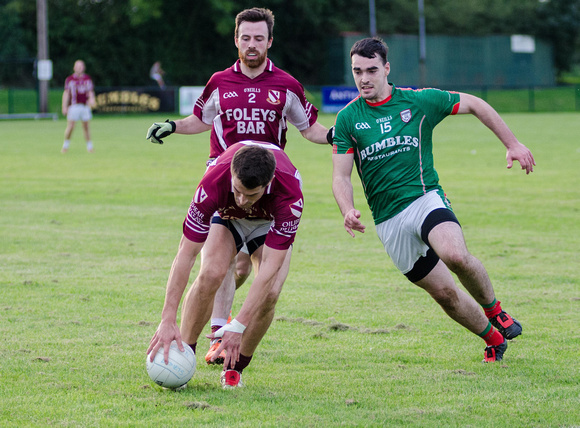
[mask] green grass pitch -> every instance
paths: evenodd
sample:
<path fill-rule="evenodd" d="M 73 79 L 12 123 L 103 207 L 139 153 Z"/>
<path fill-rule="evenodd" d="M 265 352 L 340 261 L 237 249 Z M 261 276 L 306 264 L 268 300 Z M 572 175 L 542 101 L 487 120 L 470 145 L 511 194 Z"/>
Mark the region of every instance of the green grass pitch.
<path fill-rule="evenodd" d="M 484 343 L 448 318 L 427 294 L 406 281 L 394 268 L 376 236 L 358 178 L 354 176 L 356 199 L 368 232 L 353 239 L 343 229 L 342 220 L 331 193 L 331 149 L 304 141 L 293 127 L 290 131 L 287 151 L 304 178 L 305 210 L 294 248 L 291 271 L 278 304 L 276 318 L 244 375 L 245 390 L 223 391 L 219 385 L 220 368 L 199 363 L 196 374 L 185 391 L 171 392 L 152 384 L 145 370 L 145 350 L 160 320 L 166 281 L 181 233 L 181 224 L 208 155 L 209 134 L 168 137 L 163 147 L 146 142 L 145 133 L 152 122 L 167 119 L 153 116 L 96 117 L 91 124 L 96 153 L 86 153 L 80 124 L 74 132 L 69 154 L 60 154 L 65 121 L 0 121 L 0 426 L 154 426 L 331 427 L 335 426 L 500 427 L 571 427 L 580 425 L 580 332 L 580 172 L 580 117 L 579 113 L 504 114 L 506 122 L 535 155 L 537 165 L 533 174 L 505 168 L 505 149 L 492 133 L 472 117 L 449 117 L 435 129 L 435 160 L 442 184 L 464 229 L 469 249 L 486 265 L 504 308 L 523 323 L 524 334 L 510 343 L 504 362 L 482 365 Z M 202 361 L 210 341 L 200 339 L 197 359 Z M 248 283 L 236 295 L 234 313 L 247 292 Z M 322 115 L 321 122 L 329 127 L 334 116 Z"/>

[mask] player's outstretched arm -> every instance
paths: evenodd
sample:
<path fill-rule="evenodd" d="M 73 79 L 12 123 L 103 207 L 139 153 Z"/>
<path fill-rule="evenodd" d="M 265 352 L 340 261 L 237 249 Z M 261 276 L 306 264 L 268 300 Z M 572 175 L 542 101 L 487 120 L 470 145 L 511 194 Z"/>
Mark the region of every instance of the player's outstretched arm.
<path fill-rule="evenodd" d="M 194 114 L 193 114 L 185 118 L 175 121 L 176 126 L 175 133 L 188 135 L 201 133 L 212 129 L 212 124 L 206 124 Z"/>
<path fill-rule="evenodd" d="M 500 116 L 489 104 L 480 98 L 469 94 L 460 93 L 460 106 L 457 114 L 472 114 L 475 116 L 497 136 L 507 149 L 506 159 L 507 161 L 507 168 L 512 168 L 514 159 L 519 162 L 523 170 L 526 170 L 526 174 L 533 172 L 533 168 L 536 164 L 533 155 L 529 149 L 519 141 Z"/>
<path fill-rule="evenodd" d="M 303 137 L 312 142 L 318 144 L 328 144 L 327 137 L 328 129 L 322 125 L 318 122 L 315 122 L 313 125 L 300 132 Z"/>
<path fill-rule="evenodd" d="M 203 247 L 203 243 L 195 243 L 182 236 L 178 251 L 172 265 L 167 284 L 164 306 L 163 307 L 161 321 L 151 341 L 147 351 L 152 361 L 157 352 L 160 347 L 164 347 L 164 355 L 165 363 L 168 363 L 170 345 L 173 340 L 176 340 L 180 351 L 184 351 L 182 344 L 181 335 L 176 322 L 178 307 L 185 289 L 188 283 L 190 274 L 195 262 L 197 256 Z"/>
<path fill-rule="evenodd" d="M 335 199 L 344 218 L 344 226 L 347 231 L 354 239 L 355 235 L 353 231 L 364 233 L 366 227 L 359 221 L 361 214 L 354 206 L 354 198 L 351 177 L 354 160 L 353 154 L 333 154 L 333 182 L 332 186 Z"/>
<path fill-rule="evenodd" d="M 206 124 L 193 114 L 185 118 L 175 121 L 166 120 L 165 122 L 154 123 L 148 130 L 145 138 L 149 140 L 153 143 L 160 144 L 164 144 L 162 139 L 174 133 L 191 135 L 207 131 L 211 129 L 212 125 Z"/>

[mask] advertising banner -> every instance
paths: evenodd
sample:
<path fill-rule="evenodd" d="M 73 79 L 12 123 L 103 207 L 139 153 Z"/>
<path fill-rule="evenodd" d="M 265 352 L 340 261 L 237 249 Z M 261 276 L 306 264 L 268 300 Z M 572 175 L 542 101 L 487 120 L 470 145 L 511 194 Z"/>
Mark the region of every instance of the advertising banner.
<path fill-rule="evenodd" d="M 172 87 L 164 90 L 156 88 L 140 88 L 136 87 L 126 88 L 113 88 L 99 87 L 95 88 L 96 102 L 97 106 L 92 110 L 97 113 L 138 113 L 175 112 L 176 106 L 175 91 Z"/>
<path fill-rule="evenodd" d="M 325 113 L 335 113 L 339 111 L 351 101 L 359 95 L 359 93 L 356 87 L 338 87 L 334 86 L 332 87 L 322 87 L 322 111 Z"/>

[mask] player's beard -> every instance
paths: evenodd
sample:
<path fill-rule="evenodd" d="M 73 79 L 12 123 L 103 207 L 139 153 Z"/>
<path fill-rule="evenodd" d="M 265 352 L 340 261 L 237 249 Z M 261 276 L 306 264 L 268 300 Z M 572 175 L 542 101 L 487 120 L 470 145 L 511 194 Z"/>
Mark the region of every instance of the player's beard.
<path fill-rule="evenodd" d="M 267 50 L 262 53 L 256 50 L 248 50 L 245 52 L 239 51 L 239 58 L 247 67 L 252 68 L 257 68 L 261 66 L 266 60 L 267 56 Z M 257 57 L 248 60 L 248 53 L 258 53 Z"/>

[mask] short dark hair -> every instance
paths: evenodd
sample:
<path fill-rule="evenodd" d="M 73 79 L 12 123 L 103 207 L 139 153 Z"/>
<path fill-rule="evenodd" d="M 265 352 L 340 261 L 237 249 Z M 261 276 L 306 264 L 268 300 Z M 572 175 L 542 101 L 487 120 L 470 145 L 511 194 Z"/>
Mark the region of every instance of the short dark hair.
<path fill-rule="evenodd" d="M 246 9 L 242 11 L 236 16 L 235 23 L 235 37 L 238 38 L 239 36 L 239 26 L 244 22 L 251 22 L 253 23 L 265 21 L 267 25 L 268 31 L 268 40 L 272 39 L 273 35 L 274 19 L 274 15 L 272 11 L 268 9 L 264 8 L 259 8 L 255 7 L 250 9 Z"/>
<path fill-rule="evenodd" d="M 388 47 L 384 41 L 378 37 L 373 37 L 371 38 L 367 38 L 357 41 L 352 47 L 350 51 L 350 58 L 355 54 L 366 58 L 374 58 L 376 54 L 382 61 L 383 65 L 387 63 Z"/>
<path fill-rule="evenodd" d="M 269 184 L 274 176 L 276 165 L 276 160 L 274 155 L 271 150 L 257 144 L 255 145 L 247 145 L 238 150 L 234 155 L 232 160 L 231 167 L 232 174 L 236 176 L 244 187 L 248 189 L 254 189 L 260 187 L 264 187 Z"/>

